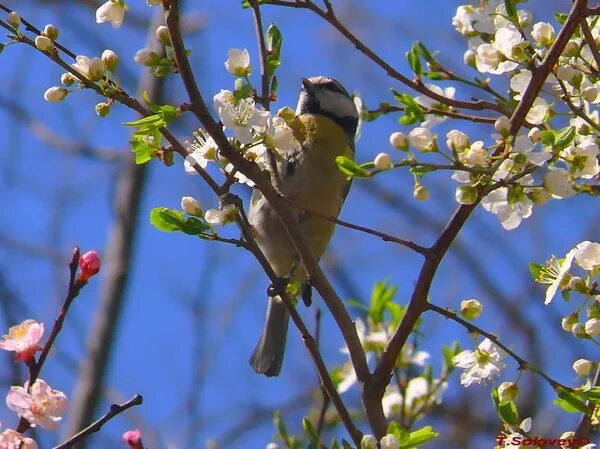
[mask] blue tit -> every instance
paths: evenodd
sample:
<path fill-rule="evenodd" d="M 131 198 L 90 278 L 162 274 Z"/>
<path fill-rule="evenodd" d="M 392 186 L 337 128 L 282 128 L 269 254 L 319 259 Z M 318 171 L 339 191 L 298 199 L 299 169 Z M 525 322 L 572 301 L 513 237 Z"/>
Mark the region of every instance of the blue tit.
<path fill-rule="evenodd" d="M 328 217 L 337 217 L 350 187 L 350 183 L 338 168 L 335 161 L 337 156 L 354 157 L 354 141 L 358 123 L 358 112 L 352 98 L 339 82 L 330 78 L 320 76 L 303 79 L 295 118 L 291 125 L 301 148 L 278 153 L 276 157 L 276 173 L 270 174 L 277 179 L 273 183 L 280 194 L 288 198 L 301 208 L 292 208 L 300 228 L 318 261 L 322 255 L 334 232 L 334 223 L 318 216 L 302 211 L 302 207 Z M 248 219 L 254 238 L 278 277 L 301 285 L 306 297 L 311 296 L 307 273 L 278 216 L 259 190 L 254 190 L 248 214 Z M 269 297 L 265 327 L 260 339 L 250 359 L 250 364 L 257 373 L 276 377 L 281 370 L 286 342 L 289 315 L 285 305 L 276 297 Z"/>

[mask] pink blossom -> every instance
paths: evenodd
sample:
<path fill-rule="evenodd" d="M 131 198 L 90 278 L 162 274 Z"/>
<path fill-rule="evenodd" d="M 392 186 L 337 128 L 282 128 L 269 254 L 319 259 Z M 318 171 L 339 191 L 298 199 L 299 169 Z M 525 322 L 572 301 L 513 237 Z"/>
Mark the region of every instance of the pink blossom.
<path fill-rule="evenodd" d="M 16 386 L 12 386 L 6 398 L 6 402 L 7 406 L 21 417 L 25 419 L 33 426 L 39 426 L 46 430 L 56 430 L 64 412 L 67 405 L 67 399 L 64 393 L 60 391 L 51 389 L 49 385 L 41 379 L 37 379 L 28 393 L 28 382 L 24 387 Z"/>
<path fill-rule="evenodd" d="M 79 260 L 79 265 L 81 272 L 79 278 L 80 282 L 85 282 L 91 277 L 98 273 L 100 269 L 101 263 L 100 257 L 97 252 L 93 251 L 89 251 L 82 255 Z"/>
<path fill-rule="evenodd" d="M 29 318 L 18 325 L 12 326 L 7 334 L 3 336 L 0 342 L 0 348 L 9 351 L 16 351 L 16 361 L 31 361 L 34 357 L 36 351 L 41 351 L 41 347 L 37 345 L 44 332 L 44 327 L 43 323 L 39 323 Z"/>
<path fill-rule="evenodd" d="M 24 436 L 20 433 L 12 429 L 7 429 L 0 434 L 0 448 L 5 449 L 38 449 L 37 443 L 32 439 Z"/>
<path fill-rule="evenodd" d="M 124 433 L 122 436 L 123 441 L 127 444 L 133 449 L 143 449 L 143 446 L 141 436 L 141 432 L 138 428 L 133 430 L 130 430 Z"/>

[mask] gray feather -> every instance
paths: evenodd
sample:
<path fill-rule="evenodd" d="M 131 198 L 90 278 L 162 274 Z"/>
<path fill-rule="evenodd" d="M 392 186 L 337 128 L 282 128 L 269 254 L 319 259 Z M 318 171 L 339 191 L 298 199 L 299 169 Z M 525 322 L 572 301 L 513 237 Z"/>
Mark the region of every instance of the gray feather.
<path fill-rule="evenodd" d="M 269 298 L 269 304 L 267 310 L 267 316 L 264 329 L 260 339 L 250 358 L 250 364 L 257 373 L 272 377 L 277 376 L 280 372 L 283 362 L 289 319 L 289 314 L 284 304 Z"/>

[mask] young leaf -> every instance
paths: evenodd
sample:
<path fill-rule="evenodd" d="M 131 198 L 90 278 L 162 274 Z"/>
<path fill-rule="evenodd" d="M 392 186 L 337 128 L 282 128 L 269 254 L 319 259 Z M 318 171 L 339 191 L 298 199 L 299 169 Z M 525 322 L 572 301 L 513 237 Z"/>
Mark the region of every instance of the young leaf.
<path fill-rule="evenodd" d="M 518 425 L 519 421 L 517 409 L 515 403 L 513 402 L 500 403 L 497 388 L 493 388 L 491 393 L 494 404 L 498 415 L 502 421 L 510 425 Z"/>
<path fill-rule="evenodd" d="M 400 448 L 406 448 L 404 449 L 415 448 L 421 444 L 425 443 L 438 437 L 439 433 L 433 431 L 432 426 L 427 426 L 415 431 L 410 433 L 409 437 L 406 443 L 400 445 Z"/>
<path fill-rule="evenodd" d="M 573 391 L 569 391 L 559 387 L 556 391 L 559 398 L 553 402 L 564 410 L 571 413 L 588 413 L 589 410 L 587 405 L 585 402 L 585 396 L 579 393 Z"/>
<path fill-rule="evenodd" d="M 561 130 L 556 137 L 554 143 L 554 147 L 559 150 L 565 149 L 572 143 L 575 136 L 575 132 L 576 130 L 574 126 L 570 126 Z"/>
<path fill-rule="evenodd" d="M 150 218 L 150 223 L 158 229 L 165 232 L 181 231 L 183 229 L 185 222 L 185 216 L 180 211 L 162 207 L 151 209 Z"/>
<path fill-rule="evenodd" d="M 362 178 L 370 176 L 369 172 L 364 169 L 358 164 L 354 161 L 344 156 L 337 156 L 335 161 L 339 168 L 341 172 L 351 177 L 357 177 Z"/>

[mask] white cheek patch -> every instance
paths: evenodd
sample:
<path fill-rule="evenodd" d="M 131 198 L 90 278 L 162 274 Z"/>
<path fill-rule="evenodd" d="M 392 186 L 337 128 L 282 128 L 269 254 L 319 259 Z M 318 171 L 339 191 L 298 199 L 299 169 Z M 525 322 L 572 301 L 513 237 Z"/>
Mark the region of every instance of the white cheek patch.
<path fill-rule="evenodd" d="M 334 116 L 341 117 L 349 116 L 352 117 L 358 117 L 356 106 L 351 99 L 340 93 L 328 90 L 319 89 L 316 93 L 316 97 L 322 110 Z"/>

